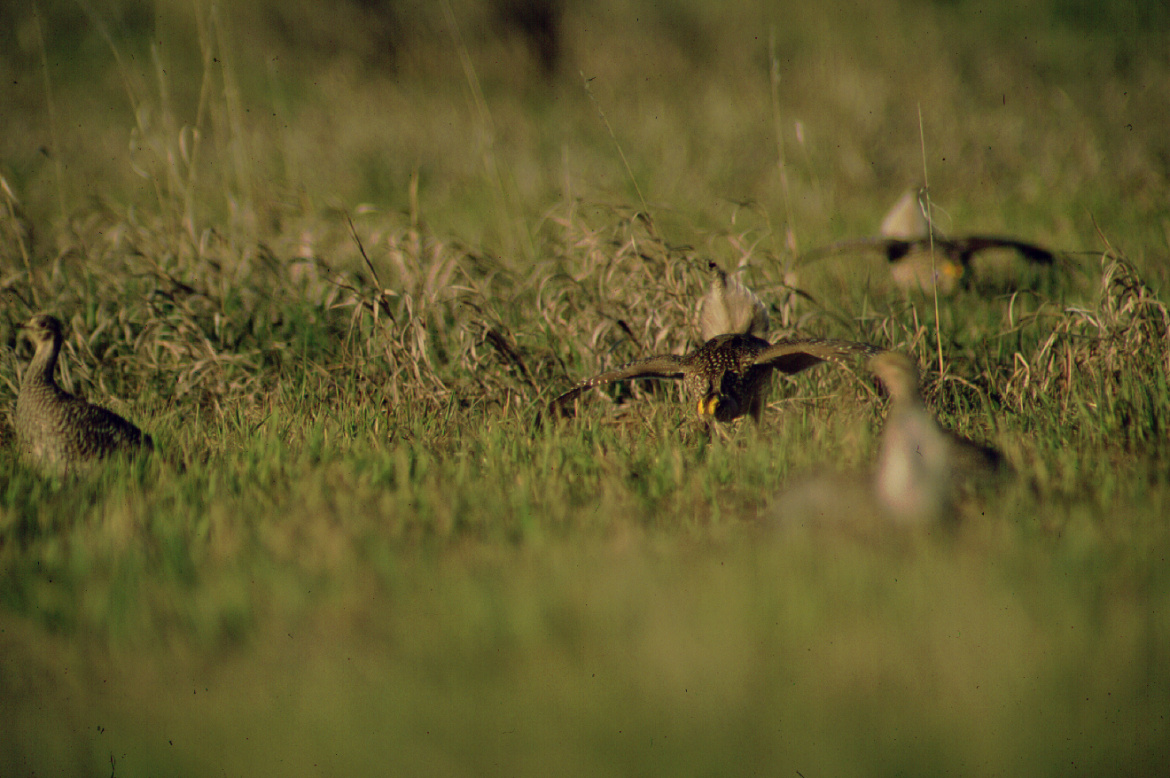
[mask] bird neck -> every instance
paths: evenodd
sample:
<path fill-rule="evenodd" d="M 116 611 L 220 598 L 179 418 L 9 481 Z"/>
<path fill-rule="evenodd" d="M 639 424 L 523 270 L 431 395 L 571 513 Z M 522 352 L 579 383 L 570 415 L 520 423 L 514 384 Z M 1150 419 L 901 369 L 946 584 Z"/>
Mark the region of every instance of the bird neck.
<path fill-rule="evenodd" d="M 27 386 L 44 386 L 57 387 L 53 377 L 62 343 L 61 336 L 54 336 L 52 340 L 39 342 L 22 383 Z"/>
<path fill-rule="evenodd" d="M 890 398 L 890 412 L 904 413 L 916 411 L 920 409 L 926 409 L 925 401 L 920 390 L 916 384 L 908 381 L 893 385 L 886 383 Z"/>

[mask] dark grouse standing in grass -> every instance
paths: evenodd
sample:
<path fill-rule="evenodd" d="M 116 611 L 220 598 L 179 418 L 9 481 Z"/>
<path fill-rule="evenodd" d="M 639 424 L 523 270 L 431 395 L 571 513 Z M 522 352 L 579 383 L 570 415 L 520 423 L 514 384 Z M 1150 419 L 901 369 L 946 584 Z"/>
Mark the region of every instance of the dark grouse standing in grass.
<path fill-rule="evenodd" d="M 682 379 L 685 391 L 695 403 L 700 417 L 726 423 L 749 413 L 757 423 L 761 417 L 774 371 L 795 374 L 824 361 L 860 355 L 871 356 L 883 350 L 870 344 L 830 339 L 795 339 L 774 344 L 765 339 L 769 323 L 766 308 L 756 295 L 711 262 L 714 275 L 709 292 L 703 299 L 700 314 L 700 330 L 705 343 L 687 356 L 664 354 L 633 362 L 590 378 L 553 400 L 550 406 L 553 413 L 569 414 L 568 404 L 584 391 L 597 385 L 625 379 L 642 378 Z"/>
<path fill-rule="evenodd" d="M 114 454 L 133 454 L 142 450 L 153 451 L 153 440 L 132 423 L 112 412 L 62 390 L 54 380 L 54 372 L 63 341 L 62 324 L 56 317 L 41 314 L 22 325 L 35 345 L 35 353 L 23 377 L 16 406 L 15 427 L 18 442 L 23 453 L 44 465 L 61 470 L 69 470 Z"/>

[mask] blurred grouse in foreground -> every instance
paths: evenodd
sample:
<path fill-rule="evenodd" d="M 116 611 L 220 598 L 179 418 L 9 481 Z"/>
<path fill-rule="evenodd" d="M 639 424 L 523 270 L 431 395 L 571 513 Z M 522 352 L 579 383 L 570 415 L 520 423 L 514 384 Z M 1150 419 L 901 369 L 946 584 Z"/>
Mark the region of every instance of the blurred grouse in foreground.
<path fill-rule="evenodd" d="M 943 517 L 950 509 L 957 492 L 967 483 L 1005 468 L 1006 464 L 1001 453 L 995 449 L 960 436 L 942 427 L 926 405 L 920 393 L 918 368 L 909 356 L 896 352 L 888 352 L 870 360 L 869 368 L 886 388 L 890 396 L 890 407 L 882 436 L 875 477 L 875 483 L 878 499 L 890 514 L 904 520 L 917 521 Z"/>
<path fill-rule="evenodd" d="M 1011 470 L 1000 451 L 957 435 L 941 426 L 924 402 L 919 389 L 918 370 L 913 360 L 905 354 L 889 351 L 873 357 L 867 366 L 886 388 L 890 397 L 890 406 L 880 439 L 877 460 L 871 471 L 855 474 L 828 474 L 799 481 L 783 493 L 771 508 L 772 517 L 779 527 L 830 526 L 865 528 L 928 526 L 954 518 L 962 496 L 974 484 Z"/>

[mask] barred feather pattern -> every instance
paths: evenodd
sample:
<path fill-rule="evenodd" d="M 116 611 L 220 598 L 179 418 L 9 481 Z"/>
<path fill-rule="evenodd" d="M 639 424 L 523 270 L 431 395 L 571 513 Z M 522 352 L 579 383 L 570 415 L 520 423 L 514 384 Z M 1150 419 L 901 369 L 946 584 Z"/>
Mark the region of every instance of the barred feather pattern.
<path fill-rule="evenodd" d="M 16 405 L 15 427 L 18 443 L 23 453 L 43 465 L 60 470 L 69 470 L 115 454 L 132 454 L 142 451 L 153 451 L 153 442 L 150 436 L 119 415 L 66 392 L 57 385 L 53 376 L 63 342 L 62 325 L 56 318 L 48 315 L 38 315 L 24 325 L 35 345 L 35 353 L 23 377 Z"/>
<path fill-rule="evenodd" d="M 660 355 L 636 361 L 585 380 L 552 401 L 549 408 L 554 414 L 569 415 L 567 405 L 588 388 L 619 380 L 649 378 L 682 379 L 685 393 L 696 403 L 700 415 L 725 423 L 749 414 L 758 422 L 761 417 L 774 371 L 792 375 L 825 361 L 839 361 L 849 357 L 872 356 L 882 349 L 865 343 L 827 339 L 796 339 L 773 343 L 750 334 L 726 333 L 713 338 L 686 356 Z"/>
<path fill-rule="evenodd" d="M 650 378 L 682 379 L 685 392 L 695 404 L 700 417 L 709 417 L 720 422 L 729 422 L 749 413 L 756 422 L 760 421 L 774 372 L 794 374 L 825 361 L 841 361 L 850 357 L 877 355 L 883 350 L 870 344 L 851 341 L 809 338 L 788 340 L 773 344 L 764 338 L 769 326 L 767 309 L 758 296 L 711 261 L 709 265 L 713 275 L 709 290 L 700 303 L 699 318 L 700 331 L 705 341 L 698 349 L 684 356 L 666 354 L 632 362 L 589 378 L 550 402 L 550 413 L 562 416 L 572 415 L 569 404 L 588 388 L 620 380 Z"/>

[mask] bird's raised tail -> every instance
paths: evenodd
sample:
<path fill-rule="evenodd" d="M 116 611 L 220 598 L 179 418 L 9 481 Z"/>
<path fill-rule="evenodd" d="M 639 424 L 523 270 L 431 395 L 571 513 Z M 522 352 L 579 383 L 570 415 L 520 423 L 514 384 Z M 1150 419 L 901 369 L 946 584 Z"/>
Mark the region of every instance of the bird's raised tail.
<path fill-rule="evenodd" d="M 713 274 L 710 288 L 700 303 L 699 322 L 702 341 L 708 341 L 722 334 L 748 334 L 763 338 L 769 329 L 769 319 L 766 307 L 758 296 L 736 279 L 729 275 L 713 262 L 708 264 Z"/>

